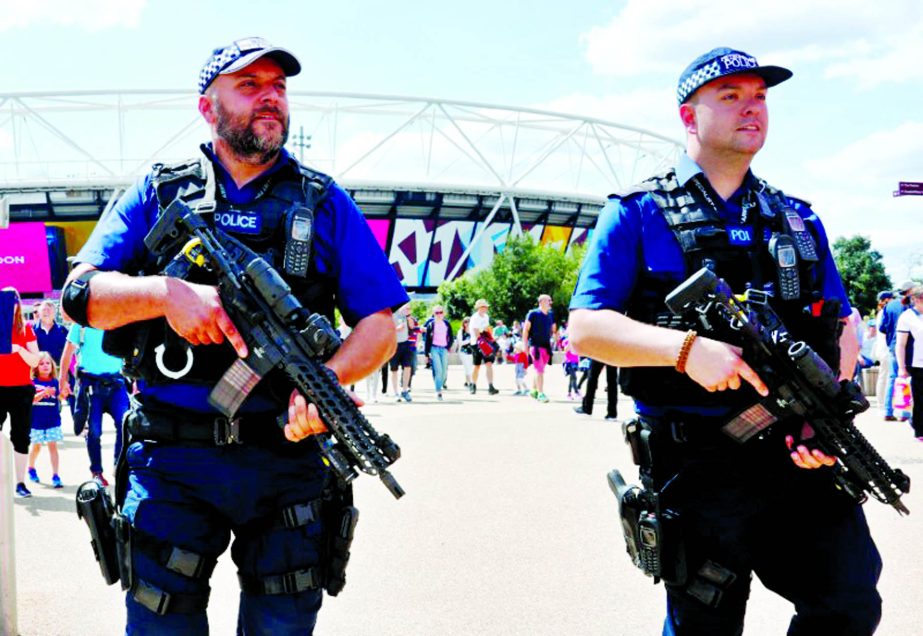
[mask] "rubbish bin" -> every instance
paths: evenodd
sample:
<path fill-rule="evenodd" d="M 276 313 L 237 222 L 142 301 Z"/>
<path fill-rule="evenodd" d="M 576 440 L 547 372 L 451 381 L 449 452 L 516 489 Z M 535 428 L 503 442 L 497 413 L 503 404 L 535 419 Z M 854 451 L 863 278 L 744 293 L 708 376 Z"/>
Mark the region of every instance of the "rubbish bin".
<path fill-rule="evenodd" d="M 876 394 L 876 388 L 878 380 L 880 367 L 875 366 L 864 369 L 861 370 L 860 385 L 864 394 L 868 397 L 875 396 Z"/>

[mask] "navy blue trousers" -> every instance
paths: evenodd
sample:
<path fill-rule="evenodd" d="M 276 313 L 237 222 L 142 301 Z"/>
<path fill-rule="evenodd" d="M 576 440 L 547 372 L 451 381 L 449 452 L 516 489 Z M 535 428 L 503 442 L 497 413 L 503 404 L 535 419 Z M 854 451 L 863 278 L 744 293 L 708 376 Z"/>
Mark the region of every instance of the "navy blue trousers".
<path fill-rule="evenodd" d="M 835 489 L 829 469 L 805 470 L 793 466 L 781 436 L 741 445 L 723 437 L 714 444 L 675 443 L 664 429 L 655 428 L 653 447 L 654 485 L 662 492 L 661 503 L 679 512 L 690 578 L 709 560 L 733 572 L 737 576 L 714 608 L 689 594 L 688 585 L 667 585 L 667 613 L 663 633 L 667 635 L 741 635 L 752 573 L 767 587 L 793 603 L 796 610 L 787 634 L 869 635 L 875 631 L 881 617 L 881 599 L 876 588 L 882 564 L 862 510 L 855 501 Z"/>
<path fill-rule="evenodd" d="M 114 463 L 119 458 L 122 442 L 122 421 L 130 406 L 130 399 L 124 380 L 117 376 L 105 380 L 81 379 L 80 390 L 83 394 L 76 400 L 80 407 L 86 409 L 86 413 L 79 415 L 88 427 L 86 442 L 90 465 L 90 471 L 94 473 L 103 472 L 101 448 L 102 423 L 104 414 L 108 413 L 114 421 L 116 436 L 116 442 L 114 448 Z"/>
<path fill-rule="evenodd" d="M 297 528 L 269 527 L 264 521 L 278 517 L 283 507 L 308 502 L 320 497 L 329 480 L 329 470 L 322 464 L 317 444 L 310 438 L 283 451 L 252 446 L 192 447 L 135 441 L 127 450 L 129 487 L 123 511 L 134 526 L 177 547 L 216 558 L 227 549 L 233 531 L 232 558 L 240 573 L 261 577 L 319 566 L 323 551 L 323 524 L 322 519 Z M 291 594 L 253 595 L 241 592 L 238 613 L 238 635 L 298 635 L 312 634 L 323 593 L 318 588 Z M 128 634 L 139 635 L 208 634 L 207 613 L 158 615 L 136 602 L 130 593 L 126 597 Z M 135 576 L 169 593 L 200 593 L 208 590 L 208 580 L 188 578 L 166 569 L 133 547 L 132 552 Z"/>

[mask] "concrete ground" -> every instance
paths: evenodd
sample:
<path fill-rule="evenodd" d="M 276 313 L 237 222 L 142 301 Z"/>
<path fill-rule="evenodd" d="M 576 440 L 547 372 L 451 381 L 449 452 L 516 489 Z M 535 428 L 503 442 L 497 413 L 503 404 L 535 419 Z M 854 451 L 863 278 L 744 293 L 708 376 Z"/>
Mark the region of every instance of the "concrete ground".
<path fill-rule="evenodd" d="M 361 512 L 346 589 L 336 598 L 326 598 L 316 634 L 441 635 L 635 635 L 660 633 L 664 605 L 663 591 L 633 567 L 626 556 L 614 500 L 604 478 L 614 466 L 634 476 L 618 423 L 603 421 L 604 405 L 599 403 L 593 418 L 576 415 L 565 395 L 565 379 L 559 365 L 550 368 L 547 381 L 550 404 L 512 395 L 512 367 L 497 368 L 499 396 L 486 395 L 483 375 L 476 397 L 463 392 L 461 367 L 452 366 L 445 402 L 436 402 L 428 372 L 417 374 L 410 404 L 383 399 L 364 408 L 372 424 L 398 441 L 404 454 L 392 471 L 408 494 L 396 502 L 377 480 L 364 475 L 356 482 L 356 499 Z M 122 595 L 117 586 L 106 587 L 90 550 L 87 530 L 74 514 L 74 490 L 88 475 L 83 442 L 68 435 L 62 450 L 63 491 L 36 484 L 31 499 L 14 501 L 19 633 L 25 636 L 117 634 L 124 632 Z M 873 501 L 864 507 L 886 566 L 880 582 L 885 612 L 878 635 L 895 636 L 920 633 L 923 599 L 920 571 L 923 529 L 923 444 L 914 440 L 906 424 L 884 423 L 874 409 L 858 418 L 861 429 L 892 465 L 901 468 L 915 481 L 916 491 L 904 499 L 913 514 L 901 518 L 892 508 Z M 209 615 L 213 634 L 234 634 L 238 591 L 233 565 L 226 553 L 215 570 Z M 745 633 L 752 636 L 785 634 L 793 607 L 754 582 Z M 46 483 L 50 475 L 46 453 L 38 461 L 39 473 Z M 792 568 L 811 558 L 792 547 Z M 107 425 L 103 450 L 111 454 L 114 435 Z M 619 413 L 630 414 L 630 403 L 622 401 Z"/>

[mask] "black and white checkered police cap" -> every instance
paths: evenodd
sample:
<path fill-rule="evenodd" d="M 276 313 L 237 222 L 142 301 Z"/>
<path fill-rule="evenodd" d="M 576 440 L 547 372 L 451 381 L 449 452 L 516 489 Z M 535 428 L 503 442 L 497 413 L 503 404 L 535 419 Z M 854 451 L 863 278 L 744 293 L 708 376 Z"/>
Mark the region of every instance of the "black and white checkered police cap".
<path fill-rule="evenodd" d="M 261 57 L 268 56 L 279 64 L 286 76 L 295 76 L 301 71 L 301 65 L 292 53 L 284 49 L 272 46 L 266 39 L 258 37 L 250 37 L 237 40 L 229 45 L 215 49 L 201 69 L 198 79 L 198 90 L 202 95 L 218 75 L 234 73 L 246 67 Z"/>
<path fill-rule="evenodd" d="M 741 51 L 723 47 L 718 47 L 700 56 L 687 66 L 681 75 L 677 87 L 677 100 L 680 105 L 686 102 L 699 88 L 707 83 L 724 76 L 741 73 L 751 73 L 759 76 L 764 80 L 767 87 L 774 86 L 792 77 L 793 73 L 786 68 L 775 66 L 760 66 L 755 57 Z"/>

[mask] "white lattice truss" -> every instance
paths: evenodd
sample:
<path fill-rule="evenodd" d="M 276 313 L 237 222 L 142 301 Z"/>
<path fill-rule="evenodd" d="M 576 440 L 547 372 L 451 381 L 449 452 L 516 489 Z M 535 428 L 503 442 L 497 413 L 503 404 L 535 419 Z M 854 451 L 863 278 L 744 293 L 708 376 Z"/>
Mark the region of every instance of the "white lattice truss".
<path fill-rule="evenodd" d="M 616 191 L 674 163 L 681 148 L 675 140 L 639 128 L 591 118 L 538 110 L 450 100 L 342 93 L 294 92 L 289 93 L 291 120 L 289 150 L 309 165 L 332 175 L 348 188 L 370 190 L 405 190 L 497 195 L 492 214 L 504 206 L 510 208 L 518 231 L 517 201 L 541 198 L 564 202 L 601 203 L 608 192 Z M 96 188 L 111 189 L 112 200 L 155 161 L 172 162 L 195 156 L 197 145 L 208 138 L 208 131 L 196 108 L 197 94 L 187 90 L 125 90 L 28 93 L 0 93 L 0 193 Z"/>

